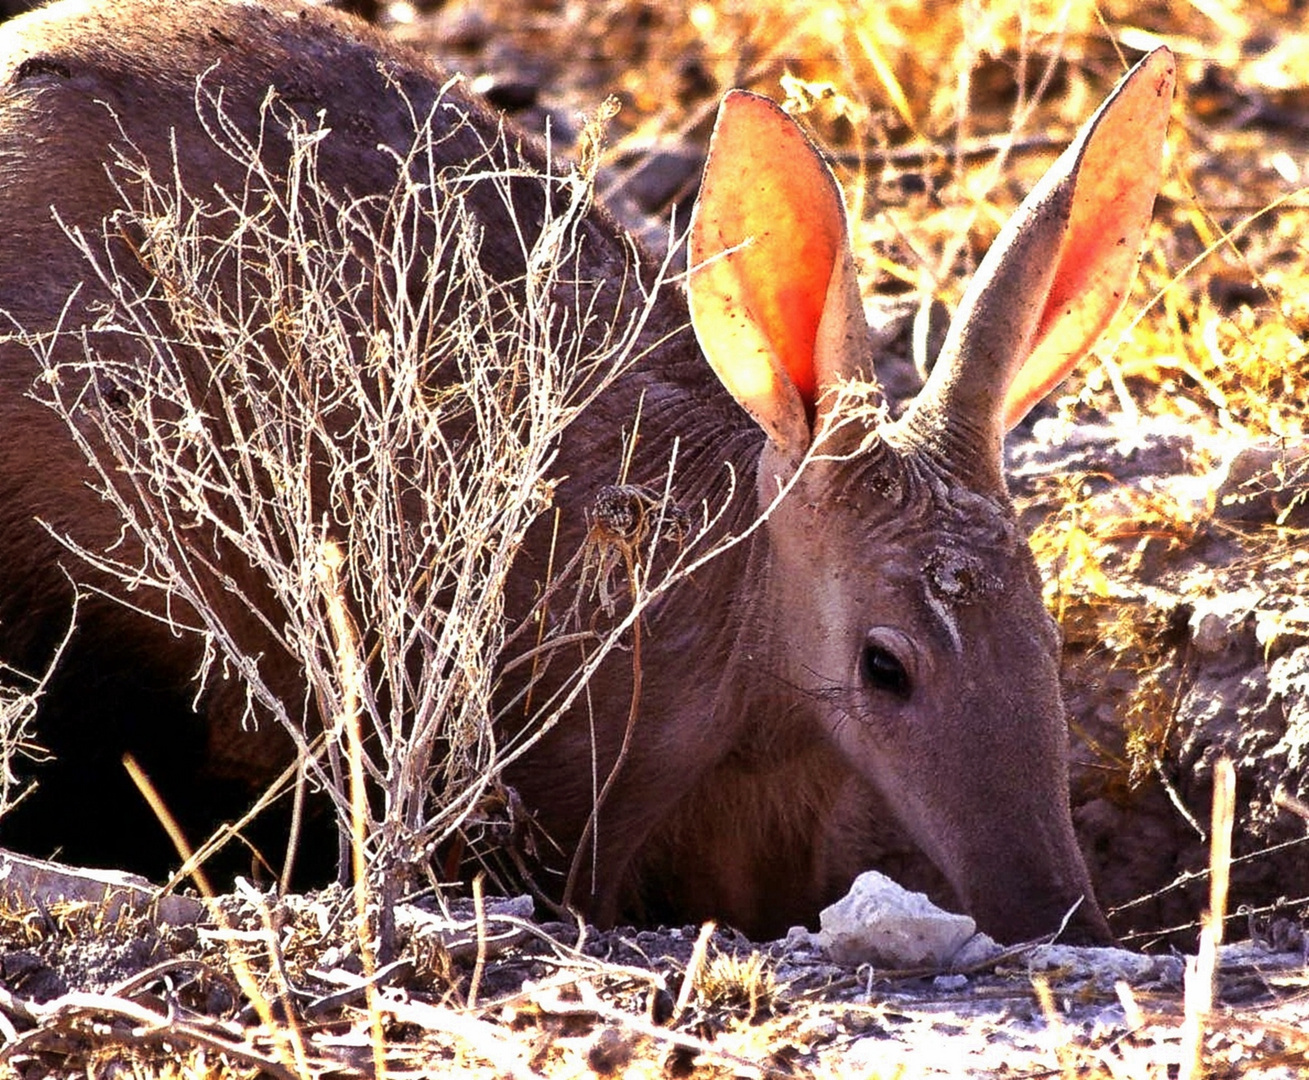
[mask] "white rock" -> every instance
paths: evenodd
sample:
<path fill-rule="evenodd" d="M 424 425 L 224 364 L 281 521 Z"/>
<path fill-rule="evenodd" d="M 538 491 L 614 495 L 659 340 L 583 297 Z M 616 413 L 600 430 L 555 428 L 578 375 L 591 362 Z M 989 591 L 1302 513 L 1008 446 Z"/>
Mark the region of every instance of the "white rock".
<path fill-rule="evenodd" d="M 1183 961 L 1179 956 L 1152 956 L 1112 947 L 1086 947 L 1059 945 L 1042 945 L 1031 950 L 1026 959 L 1029 972 L 1036 973 L 1058 971 L 1063 979 L 1092 979 L 1099 988 L 1110 989 L 1119 981 L 1135 985 L 1147 982 L 1159 981 L 1176 986 L 1181 980 Z"/>
<path fill-rule="evenodd" d="M 803 926 L 793 926 L 788 929 L 783 942 L 787 952 L 816 950 L 821 947 L 817 935 L 811 932 Z"/>
<path fill-rule="evenodd" d="M 945 912 L 931 903 L 924 894 L 909 892 L 880 873 L 869 871 L 858 876 L 846 896 L 821 912 L 818 942 L 832 959 L 845 964 L 872 963 L 881 967 L 902 968 L 943 965 L 974 935 L 976 928 L 972 918 Z"/>
<path fill-rule="evenodd" d="M 988 963 L 1002 954 L 1006 949 L 985 933 L 977 932 L 962 945 L 950 958 L 950 965 L 957 970 L 961 970 Z"/>

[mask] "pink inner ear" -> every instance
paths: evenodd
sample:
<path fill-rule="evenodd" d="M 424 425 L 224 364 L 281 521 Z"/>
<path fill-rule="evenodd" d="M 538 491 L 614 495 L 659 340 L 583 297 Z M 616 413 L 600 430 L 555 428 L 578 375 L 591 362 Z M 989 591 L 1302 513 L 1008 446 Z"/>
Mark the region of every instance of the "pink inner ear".
<path fill-rule="evenodd" d="M 1079 304 L 1089 317 L 1068 328 L 1069 350 L 1089 348 L 1120 308 L 1134 272 L 1139 249 L 1153 202 L 1156 183 L 1142 186 L 1142 178 L 1157 175 L 1160 164 L 1145 160 L 1131 148 L 1099 139 L 1088 146 L 1082 170 L 1077 174 L 1073 214 L 1065 241 L 1060 251 L 1057 271 L 1034 338 L 1038 347 Z"/>
<path fill-rule="evenodd" d="M 807 284 L 778 284 L 764 289 L 745 284 L 747 305 L 756 321 L 762 324 L 794 387 L 807 406 L 813 406 L 817 396 L 816 374 L 813 363 L 817 330 L 822 313 L 822 303 L 816 302 L 816 290 Z"/>
<path fill-rule="evenodd" d="M 1072 179 L 1075 186 L 1067 232 L 1058 253 L 1055 271 L 1032 341 L 1032 353 L 1008 390 L 1005 405 L 1005 427 L 1010 427 L 1065 376 L 1105 330 L 1126 299 L 1159 184 L 1174 77 L 1174 61 L 1167 49 L 1159 49 L 1140 65 L 1109 100 L 1094 122 Z"/>
<path fill-rule="evenodd" d="M 814 360 L 815 343 L 832 275 L 845 238 L 844 205 L 829 169 L 793 121 L 773 102 L 750 94 L 734 93 L 726 97 L 714 135 L 692 239 L 692 262 L 699 263 L 742 244 L 728 257 L 732 295 L 711 299 L 715 273 L 705 274 L 696 306 L 697 326 L 707 356 L 727 385 L 758 382 L 739 367 L 759 363 L 761 358 L 740 353 L 717 355 L 711 324 L 713 307 L 725 313 L 738 305 L 806 407 L 813 408 L 818 392 Z"/>

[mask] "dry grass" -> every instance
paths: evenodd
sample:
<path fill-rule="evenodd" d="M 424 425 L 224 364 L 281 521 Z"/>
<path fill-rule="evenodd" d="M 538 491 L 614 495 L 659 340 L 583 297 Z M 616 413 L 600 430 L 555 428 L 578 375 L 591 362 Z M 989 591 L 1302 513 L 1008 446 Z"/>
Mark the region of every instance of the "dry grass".
<path fill-rule="evenodd" d="M 36 759 L 42 753 L 36 739 L 34 725 L 38 695 L 25 677 L 6 669 L 0 669 L 0 816 L 20 802 L 31 783 L 20 776 L 23 761 Z"/>
<path fill-rule="evenodd" d="M 41 743 L 36 721 L 38 704 L 44 692 L 46 680 L 54 670 L 76 624 L 76 604 L 70 616 L 68 629 L 62 641 L 56 649 L 44 675 L 39 678 L 0 663 L 0 818 L 18 805 L 34 787 L 34 782 L 26 773 L 27 764 L 45 761 L 48 753 Z"/>
<path fill-rule="evenodd" d="M 113 303 L 118 334 L 133 341 L 149 362 L 113 362 L 79 335 L 69 361 L 68 332 L 32 333 L 27 341 L 45 370 L 44 390 L 94 469 L 102 496 L 120 512 L 134 554 L 74 549 L 131 590 L 155 590 L 173 631 L 202 634 L 207 647 L 199 683 L 235 674 L 246 687 L 248 712 L 272 719 L 293 738 L 300 760 L 282 779 L 327 792 L 349 860 L 341 874 L 374 891 L 360 897 L 361 934 L 373 917 L 385 952 L 392 899 L 429 876 L 429 854 L 455 837 L 473 844 L 488 807 L 507 805 L 499 773 L 566 712 L 597 665 L 620 642 L 664 579 L 644 572 L 646 548 L 661 539 L 658 527 L 631 539 L 623 585 L 634 601 L 610 629 L 589 636 L 584 662 L 527 705 L 518 697 L 509 705 L 528 717 L 517 737 L 502 742 L 495 726 L 497 660 L 513 637 L 540 662 L 557 645 L 528 624 L 506 625 L 507 576 L 529 526 L 550 504 L 552 467 L 560 433 L 585 405 L 639 354 L 643 322 L 663 283 L 631 287 L 638 299 L 603 327 L 587 282 L 574 282 L 576 228 L 591 202 L 591 177 L 579 171 L 538 178 L 554 214 L 521 255 L 530 272 L 517 296 L 479 264 L 480 226 L 459 196 L 465 186 L 524 183 L 507 144 L 451 171 L 422 116 L 400 175 L 439 177 L 352 202 L 317 181 L 316 148 L 322 136 L 271 100 L 261 122 L 298 147 L 285 176 L 269 172 L 250 137 L 223 114 L 219 97 L 202 88 L 196 99 L 207 132 L 245 177 L 216 209 L 183 188 L 177 171 L 148 165 L 129 147 L 114 165 L 124 204 L 100 235 L 69 234 Z M 445 270 L 417 290 L 394 286 L 411 262 L 439 257 Z M 290 657 L 308 687 L 303 697 L 282 693 L 270 653 Z M 229 831 L 191 860 L 202 864 Z M 216 231 L 215 215 L 235 224 Z"/>

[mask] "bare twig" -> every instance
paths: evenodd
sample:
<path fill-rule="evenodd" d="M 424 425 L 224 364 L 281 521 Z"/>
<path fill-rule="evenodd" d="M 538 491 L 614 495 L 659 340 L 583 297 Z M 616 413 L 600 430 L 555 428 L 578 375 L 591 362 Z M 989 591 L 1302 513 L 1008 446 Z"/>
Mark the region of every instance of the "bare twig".
<path fill-rule="evenodd" d="M 1235 772 L 1230 759 L 1223 757 L 1215 762 L 1210 858 L 1210 903 L 1202 921 L 1197 956 L 1188 960 L 1185 976 L 1184 1015 L 1182 1027 L 1181 1080 L 1198 1080 L 1204 1073 L 1202 1054 L 1205 1025 L 1213 1008 L 1216 980 L 1218 948 L 1222 941 L 1230 872 L 1232 833 L 1235 805 Z"/>

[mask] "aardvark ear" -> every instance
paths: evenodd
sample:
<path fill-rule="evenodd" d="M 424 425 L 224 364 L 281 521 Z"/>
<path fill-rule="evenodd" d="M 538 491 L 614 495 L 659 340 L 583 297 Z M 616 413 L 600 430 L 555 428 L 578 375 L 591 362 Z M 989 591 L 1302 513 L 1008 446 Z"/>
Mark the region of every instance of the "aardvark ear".
<path fill-rule="evenodd" d="M 913 426 L 926 435 L 936 429 L 983 433 L 990 446 L 969 446 L 961 452 L 986 455 L 998 466 L 1002 436 L 1084 356 L 1123 304 L 1131 282 L 1160 181 L 1175 70 L 1173 54 L 1161 47 L 1143 59 L 1121 82 L 1007 223 L 970 282 L 930 379 L 911 410 Z M 957 438 L 941 437 L 939 443 L 957 443 Z"/>
<path fill-rule="evenodd" d="M 1071 214 L 1033 339 L 1031 351 L 1006 394 L 1005 425 L 1010 428 L 1071 371 L 1119 311 L 1129 290 L 1161 178 L 1166 132 L 1173 94 L 1176 61 L 1170 51 L 1163 47 L 1148 56 L 1123 80 L 1042 184 L 1052 188 L 1062 182 L 1059 165 L 1067 161 L 1073 185 Z M 1019 210 L 1034 214 L 1039 187 Z"/>
<path fill-rule="evenodd" d="M 701 348 L 719 379 L 789 460 L 798 460 L 810 446 L 820 396 L 841 377 L 873 374 L 860 368 L 867 348 L 868 331 L 859 294 L 841 191 L 830 169 L 794 121 L 770 99 L 735 90 L 725 97 L 719 112 L 691 228 L 689 294 L 692 321 Z"/>

